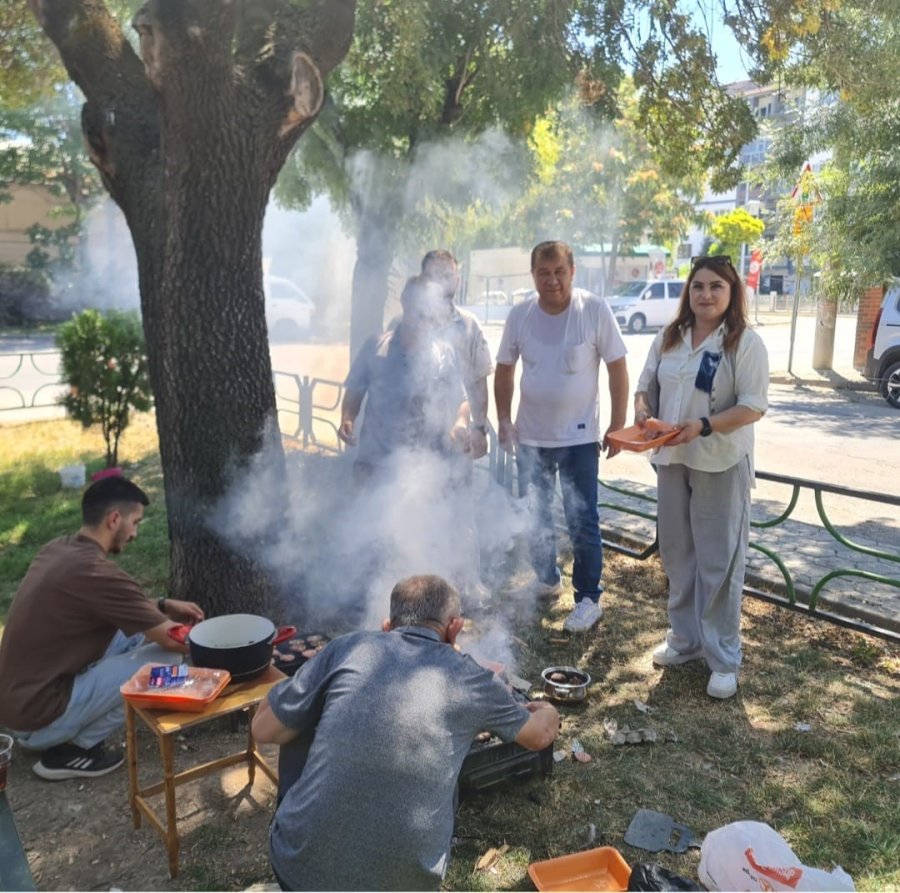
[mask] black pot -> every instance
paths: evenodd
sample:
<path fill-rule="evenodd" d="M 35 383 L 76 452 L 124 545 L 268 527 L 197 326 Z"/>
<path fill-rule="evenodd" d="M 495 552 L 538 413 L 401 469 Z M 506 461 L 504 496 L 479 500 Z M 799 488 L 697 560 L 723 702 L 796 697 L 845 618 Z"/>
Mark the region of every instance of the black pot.
<path fill-rule="evenodd" d="M 229 670 L 233 681 L 247 680 L 263 673 L 271 663 L 274 644 L 290 638 L 296 633 L 296 627 L 284 627 L 277 629 L 271 621 L 261 616 L 248 614 L 235 614 L 221 616 L 205 620 L 190 628 L 187 639 L 193 664 L 199 667 Z"/>

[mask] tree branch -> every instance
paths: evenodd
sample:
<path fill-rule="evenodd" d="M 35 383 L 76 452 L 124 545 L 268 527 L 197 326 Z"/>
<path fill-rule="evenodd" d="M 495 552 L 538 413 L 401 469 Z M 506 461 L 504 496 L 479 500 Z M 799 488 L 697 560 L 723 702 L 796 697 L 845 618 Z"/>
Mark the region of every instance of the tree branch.
<path fill-rule="evenodd" d="M 88 99 L 106 104 L 122 99 L 134 90 L 134 84 L 144 80 L 140 61 L 102 0 L 28 0 L 40 25 L 56 46 L 66 70 Z"/>

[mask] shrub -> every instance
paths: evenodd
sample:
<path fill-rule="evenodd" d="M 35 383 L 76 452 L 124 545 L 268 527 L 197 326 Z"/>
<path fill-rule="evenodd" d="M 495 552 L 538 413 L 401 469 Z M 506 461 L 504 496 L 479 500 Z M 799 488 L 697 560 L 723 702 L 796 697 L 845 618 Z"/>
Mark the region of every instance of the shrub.
<path fill-rule="evenodd" d="M 70 389 L 60 400 L 70 416 L 86 427 L 100 423 L 106 447 L 106 467 L 116 466 L 119 441 L 129 422 L 131 410 L 146 411 L 152 407 L 152 398 L 142 325 L 137 313 L 111 312 L 105 316 L 96 310 L 90 309 L 78 314 L 62 326 L 56 340 L 61 353 L 61 378 Z"/>

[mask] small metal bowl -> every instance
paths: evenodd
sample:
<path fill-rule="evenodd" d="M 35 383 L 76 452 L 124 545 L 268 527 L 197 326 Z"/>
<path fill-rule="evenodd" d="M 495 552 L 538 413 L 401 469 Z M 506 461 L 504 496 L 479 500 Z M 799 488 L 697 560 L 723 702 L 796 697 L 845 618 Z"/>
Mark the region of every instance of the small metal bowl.
<path fill-rule="evenodd" d="M 544 682 L 543 689 L 545 695 L 552 699 L 560 701 L 580 701 L 585 699 L 587 695 L 587 688 L 591 682 L 590 674 L 571 666 L 553 666 L 543 670 L 541 675 Z M 578 679 L 577 683 L 572 682 L 564 683 L 552 681 L 549 677 L 555 673 L 564 673 L 570 680 L 573 676 Z"/>

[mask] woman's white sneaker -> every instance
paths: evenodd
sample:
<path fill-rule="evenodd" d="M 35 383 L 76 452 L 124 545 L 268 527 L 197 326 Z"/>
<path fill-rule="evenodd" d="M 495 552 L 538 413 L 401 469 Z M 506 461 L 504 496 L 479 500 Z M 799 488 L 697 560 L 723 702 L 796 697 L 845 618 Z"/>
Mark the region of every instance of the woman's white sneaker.
<path fill-rule="evenodd" d="M 726 699 L 734 696 L 737 690 L 737 675 L 733 673 L 725 673 L 713 672 L 710 677 L 707 689 L 707 694 L 713 698 L 722 699 Z"/>
<path fill-rule="evenodd" d="M 674 649 L 665 641 L 653 651 L 652 657 L 652 661 L 654 665 L 662 667 L 671 667 L 681 665 L 691 661 L 701 659 L 702 655 L 702 651 L 679 652 Z"/>

